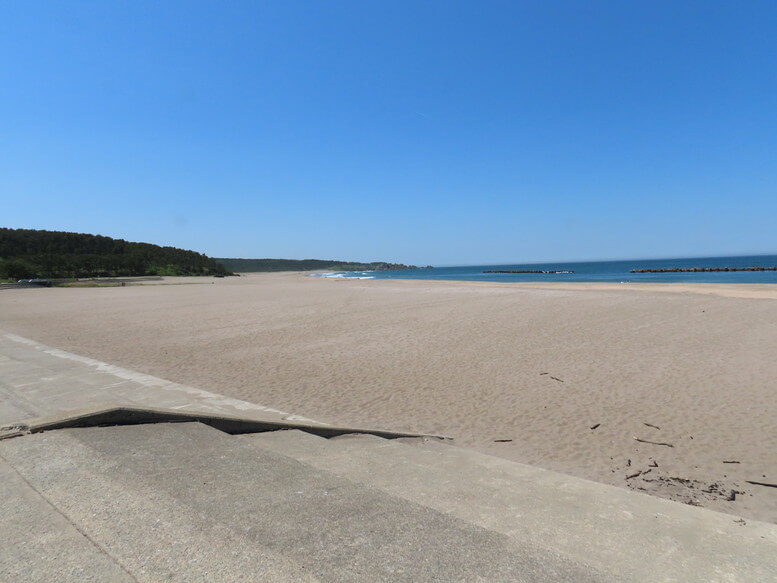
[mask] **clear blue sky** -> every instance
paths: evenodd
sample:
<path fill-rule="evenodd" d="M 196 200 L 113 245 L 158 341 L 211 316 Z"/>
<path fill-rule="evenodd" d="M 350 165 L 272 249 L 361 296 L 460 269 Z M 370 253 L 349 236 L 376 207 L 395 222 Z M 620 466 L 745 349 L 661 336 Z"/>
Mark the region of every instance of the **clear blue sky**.
<path fill-rule="evenodd" d="M 198 250 L 213 256 L 353 259 L 448 264 L 777 253 L 777 6 L 776 2 L 486 1 L 163 1 L 36 2 L 7 0 L 0 5 L 0 226 L 87 232 Z"/>

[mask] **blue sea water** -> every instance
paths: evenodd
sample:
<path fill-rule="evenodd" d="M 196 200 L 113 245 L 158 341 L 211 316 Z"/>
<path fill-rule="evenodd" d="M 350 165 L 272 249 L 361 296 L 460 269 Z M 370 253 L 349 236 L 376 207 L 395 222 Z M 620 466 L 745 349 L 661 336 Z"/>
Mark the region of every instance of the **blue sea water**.
<path fill-rule="evenodd" d="M 516 282 L 652 282 L 660 283 L 683 282 L 713 283 L 768 283 L 777 284 L 777 271 L 706 272 L 696 273 L 647 273 L 639 274 L 629 273 L 633 269 L 647 269 L 713 267 L 733 267 L 737 268 L 755 266 L 768 267 L 777 266 L 777 255 L 716 257 L 584 262 L 568 262 L 435 267 L 431 269 L 384 271 L 338 272 L 316 275 L 326 277 L 374 279 L 405 279 Z M 571 271 L 575 273 L 511 274 L 482 273 L 487 270 L 522 270 Z"/>

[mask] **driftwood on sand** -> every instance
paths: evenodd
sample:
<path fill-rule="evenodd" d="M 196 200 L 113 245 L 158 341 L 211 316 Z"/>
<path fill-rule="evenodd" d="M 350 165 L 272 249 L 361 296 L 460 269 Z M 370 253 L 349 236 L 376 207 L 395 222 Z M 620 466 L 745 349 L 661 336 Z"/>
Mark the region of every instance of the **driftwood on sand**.
<path fill-rule="evenodd" d="M 672 447 L 673 449 L 674 445 L 669 443 L 663 442 L 658 442 L 647 440 L 642 439 L 637 437 L 633 437 L 633 439 L 639 442 L 644 443 L 663 446 Z"/>
<path fill-rule="evenodd" d="M 757 485 L 774 488 L 777 488 L 777 483 L 770 483 L 757 481 L 745 480 L 745 482 L 750 484 Z"/>

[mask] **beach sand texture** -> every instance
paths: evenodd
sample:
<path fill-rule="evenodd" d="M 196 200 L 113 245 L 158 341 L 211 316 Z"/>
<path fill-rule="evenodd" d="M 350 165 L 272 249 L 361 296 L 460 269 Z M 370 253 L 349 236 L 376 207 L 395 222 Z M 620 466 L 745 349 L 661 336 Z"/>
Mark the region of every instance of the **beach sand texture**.
<path fill-rule="evenodd" d="M 145 285 L 99 288 L 0 290 L 0 329 L 66 350 L 189 385 L 336 424 L 446 434 L 462 446 L 498 456 L 745 517 L 777 523 L 777 489 L 745 482 L 777 483 L 777 286 L 740 285 L 484 284 L 458 282 L 379 280 L 331 280 L 284 272 L 215 280 L 200 278 L 181 280 L 193 285 Z"/>

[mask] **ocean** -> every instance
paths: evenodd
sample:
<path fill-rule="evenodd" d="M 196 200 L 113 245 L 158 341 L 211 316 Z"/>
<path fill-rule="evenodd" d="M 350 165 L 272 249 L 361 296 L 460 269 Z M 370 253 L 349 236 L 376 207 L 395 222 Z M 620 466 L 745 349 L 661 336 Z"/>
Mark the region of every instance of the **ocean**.
<path fill-rule="evenodd" d="M 777 266 L 777 255 L 689 258 L 579 262 L 566 262 L 435 267 L 431 269 L 378 271 L 336 272 L 314 275 L 320 277 L 373 279 L 408 279 L 510 282 L 632 282 L 679 283 L 693 282 L 704 283 L 768 283 L 777 284 L 777 271 L 638 273 L 629 273 L 633 269 L 714 268 L 738 268 L 755 266 L 766 267 Z M 483 273 L 490 270 L 518 270 L 570 273 Z"/>

